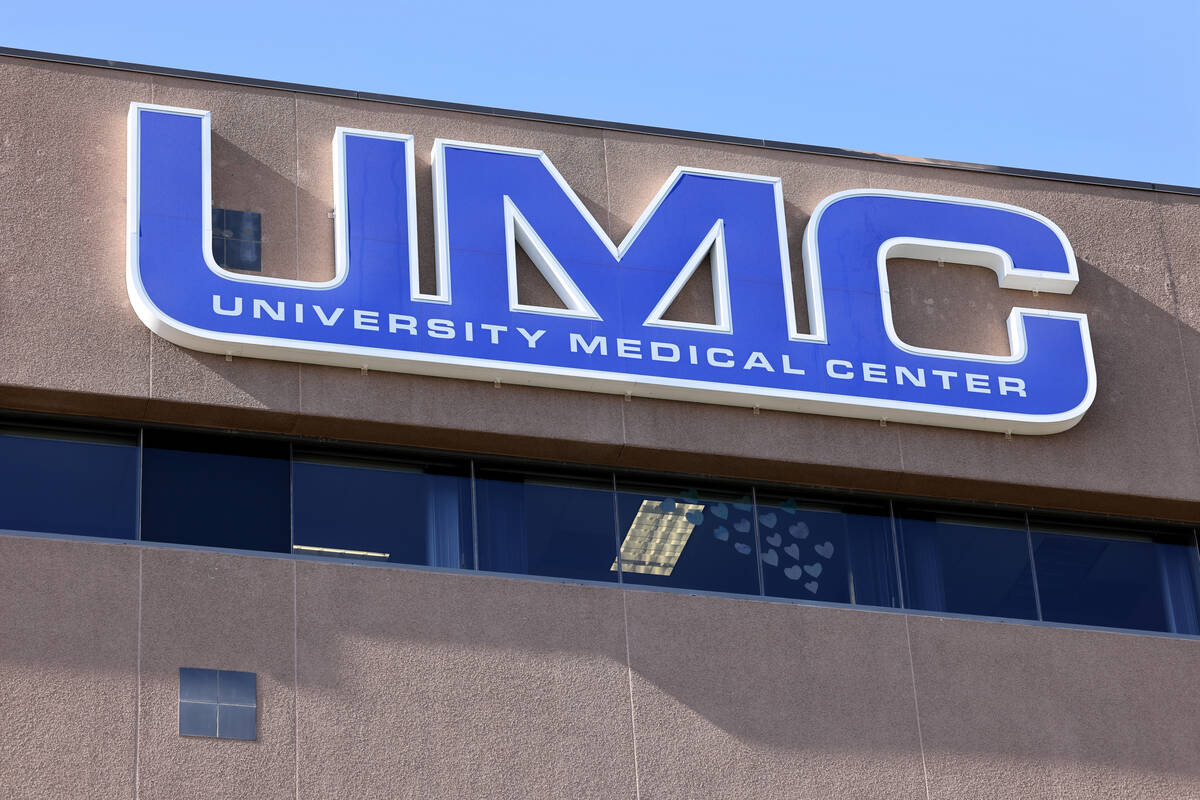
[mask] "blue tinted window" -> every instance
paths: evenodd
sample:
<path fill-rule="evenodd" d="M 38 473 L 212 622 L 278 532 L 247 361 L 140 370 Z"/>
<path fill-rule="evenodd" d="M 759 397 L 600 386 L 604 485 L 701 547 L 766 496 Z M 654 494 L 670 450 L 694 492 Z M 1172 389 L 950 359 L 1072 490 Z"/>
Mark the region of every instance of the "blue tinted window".
<path fill-rule="evenodd" d="M 1192 545 L 1152 541 L 1148 538 L 1123 538 L 1044 528 L 1032 530 L 1032 541 L 1044 620 L 1058 622 L 1198 634 L 1196 616 L 1196 551 Z"/>
<path fill-rule="evenodd" d="M 252 707 L 222 704 L 218 706 L 217 737 L 225 739 L 256 740 L 257 709 Z"/>
<path fill-rule="evenodd" d="M 618 525 L 623 581 L 628 583 L 746 594 L 759 594 L 758 548 L 756 544 L 752 500 L 748 491 L 743 495 L 714 493 L 707 490 L 629 486 L 618 492 Z"/>
<path fill-rule="evenodd" d="M 220 670 L 218 674 L 218 703 L 248 706 L 255 706 L 257 694 L 257 680 L 256 673 L 241 671 Z"/>
<path fill-rule="evenodd" d="M 257 717 L 257 674 L 252 672 L 193 668 L 179 668 L 179 735 L 251 740 L 256 739 Z"/>
<path fill-rule="evenodd" d="M 600 581 L 617 581 L 613 490 L 610 481 L 569 481 L 536 476 L 480 472 L 476 480 L 480 568 L 484 570 Z"/>
<path fill-rule="evenodd" d="M 261 271 L 262 238 L 261 233 L 261 214 L 253 212 L 212 208 L 212 244 L 214 258 L 218 265 L 231 269 Z"/>
<path fill-rule="evenodd" d="M 218 703 L 218 670 L 212 669 L 190 668 L 179 668 L 180 700 L 213 703 Z"/>
<path fill-rule="evenodd" d="M 0 433 L 0 529 L 132 539 L 136 537 L 137 485 L 138 458 L 136 436 L 51 436 L 20 432 Z"/>
<path fill-rule="evenodd" d="M 284 444 L 217 436 L 189 436 L 147 431 L 144 436 L 142 498 L 142 537 L 147 540 L 204 546 L 283 552 L 290 551 L 289 448 Z"/>
<path fill-rule="evenodd" d="M 759 493 L 757 507 L 763 577 L 765 593 L 770 596 L 881 606 L 899 606 L 890 519 L 886 506 L 879 508 L 849 506 L 815 505 L 787 497 L 774 497 Z"/>
<path fill-rule="evenodd" d="M 184 736 L 194 736 L 217 737 L 217 722 L 218 706 L 214 703 L 199 703 L 180 700 L 179 708 L 179 735 Z"/>
<path fill-rule="evenodd" d="M 1024 619 L 1038 619 L 1027 535 L 1023 519 L 990 518 L 915 512 L 901 515 L 898 511 L 896 521 L 904 582 L 905 606 L 916 609 Z"/>
<path fill-rule="evenodd" d="M 301 554 L 471 569 L 473 565 L 469 478 L 429 468 L 365 459 L 320 459 L 297 456 L 293 466 L 294 493 L 294 552 Z"/>

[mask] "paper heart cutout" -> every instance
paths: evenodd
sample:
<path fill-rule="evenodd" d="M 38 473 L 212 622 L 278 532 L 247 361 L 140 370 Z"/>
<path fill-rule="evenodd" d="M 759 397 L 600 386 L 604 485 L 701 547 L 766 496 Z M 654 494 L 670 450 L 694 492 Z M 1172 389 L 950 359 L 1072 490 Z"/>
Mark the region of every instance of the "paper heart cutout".
<path fill-rule="evenodd" d="M 679 493 L 679 496 L 683 498 L 695 501 L 699 499 L 699 495 L 698 491 L 693 489 L 689 489 Z"/>
<path fill-rule="evenodd" d="M 810 565 L 804 565 L 804 570 L 810 575 L 815 578 L 819 577 L 823 570 L 823 565 L 818 562 Z"/>
<path fill-rule="evenodd" d="M 818 589 L 818 585 L 817 581 L 805 582 L 804 586 L 809 592 L 815 594 Z"/>
<path fill-rule="evenodd" d="M 751 527 L 750 521 L 743 519 L 734 523 L 734 529 L 741 533 L 746 533 L 750 531 Z"/>
<path fill-rule="evenodd" d="M 774 528 L 777 521 L 777 514 L 773 513 L 761 514 L 759 517 L 760 522 L 767 528 Z"/>
<path fill-rule="evenodd" d="M 790 514 L 794 514 L 797 510 L 797 505 L 795 501 L 789 498 L 782 503 L 779 507 L 781 511 Z"/>
<path fill-rule="evenodd" d="M 724 526 L 718 526 L 714 531 L 714 537 L 721 541 L 728 541 L 730 534 L 729 530 Z"/>
<path fill-rule="evenodd" d="M 729 510 L 727 504 L 721 503 L 711 509 L 713 514 L 717 517 L 723 520 L 728 519 Z"/>
<path fill-rule="evenodd" d="M 797 522 L 788 527 L 788 531 L 794 538 L 804 539 L 808 537 L 810 532 L 806 523 L 802 522 Z"/>
<path fill-rule="evenodd" d="M 752 499 L 748 496 L 744 496 L 737 501 L 733 503 L 734 508 L 743 512 L 749 512 L 752 508 Z"/>
<path fill-rule="evenodd" d="M 779 562 L 778 553 L 773 549 L 762 555 L 762 561 L 772 566 L 777 566 Z"/>
<path fill-rule="evenodd" d="M 781 545 L 782 541 L 782 537 L 777 533 L 772 535 L 765 537 L 765 541 L 772 547 L 777 547 Z"/>
<path fill-rule="evenodd" d="M 741 554 L 746 555 L 750 554 L 752 548 L 747 544 L 740 542 L 734 543 L 734 548 L 737 552 Z"/>
<path fill-rule="evenodd" d="M 803 571 L 799 565 L 794 565 L 783 570 L 786 577 L 791 580 L 798 580 L 803 576 Z"/>
<path fill-rule="evenodd" d="M 800 550 L 798 544 L 793 543 L 784 548 L 784 552 L 796 560 L 799 560 L 800 556 Z"/>
<path fill-rule="evenodd" d="M 675 511 L 677 507 L 676 501 L 672 498 L 667 498 L 660 501 L 659 508 L 663 513 L 671 513 Z"/>
<path fill-rule="evenodd" d="M 698 526 L 702 524 L 704 520 L 704 516 L 702 512 L 695 510 L 690 510 L 685 515 L 685 519 L 694 526 Z"/>
<path fill-rule="evenodd" d="M 834 552 L 834 546 L 832 542 L 827 541 L 820 545 L 816 545 L 814 548 L 817 554 L 827 559 L 831 558 Z"/>

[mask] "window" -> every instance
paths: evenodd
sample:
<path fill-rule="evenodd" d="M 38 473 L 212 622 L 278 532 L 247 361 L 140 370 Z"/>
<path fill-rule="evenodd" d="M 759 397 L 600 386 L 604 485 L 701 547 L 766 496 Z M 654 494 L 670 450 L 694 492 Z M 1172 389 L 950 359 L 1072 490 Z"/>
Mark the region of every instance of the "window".
<path fill-rule="evenodd" d="M 548 464 L 496 464 L 445 454 L 416 455 L 363 446 L 330 447 L 275 438 L 151 429 L 133 431 L 0 427 L 0 531 L 95 536 L 279 553 L 656 587 L 1185 634 L 1200 636 L 1200 557 L 1193 528 L 952 503 L 900 501 L 829 490 L 741 486 L 689 479 L 684 483 Z M 215 709 L 187 707 L 188 725 L 218 725 Z M 244 712 L 233 708 L 223 725 L 230 731 Z"/>
<path fill-rule="evenodd" d="M 897 513 L 896 522 L 906 608 L 1032 620 L 1039 619 L 1033 583 L 1031 560 L 1024 517 L 978 516 L 957 512 L 943 512 L 912 509 Z"/>
<path fill-rule="evenodd" d="M 0 432 L 0 529 L 31 532 L 69 534 L 132 539 L 137 536 L 137 500 L 138 452 L 136 435 L 61 433 L 3 428 Z"/>
<path fill-rule="evenodd" d="M 1044 620 L 1057 622 L 1196 634 L 1200 633 L 1196 612 L 1196 552 L 1192 544 L 1158 540 L 1145 536 L 1097 532 L 1093 529 L 1040 525 L 1030 531 Z"/>
<path fill-rule="evenodd" d="M 617 581 L 614 497 L 611 480 L 570 479 L 563 476 L 481 471 L 476 479 L 480 569 L 493 571 L 612 582 Z"/>
<path fill-rule="evenodd" d="M 734 493 L 686 488 L 631 484 L 619 487 L 617 498 L 619 534 L 621 538 L 619 567 L 625 583 L 744 594 L 760 594 L 757 546 L 751 492 Z"/>
<path fill-rule="evenodd" d="M 147 540 L 203 546 L 279 552 L 290 552 L 290 471 L 288 444 L 247 438 L 148 431 L 144 435 L 142 499 L 142 537 Z"/>
<path fill-rule="evenodd" d="M 179 735 L 248 740 L 256 740 L 257 725 L 256 674 L 251 672 L 190 668 L 179 668 Z"/>
<path fill-rule="evenodd" d="M 292 551 L 299 554 L 469 569 L 474 567 L 469 478 L 462 471 L 376 459 L 308 455 L 298 455 L 293 465 L 293 532 Z"/>
<path fill-rule="evenodd" d="M 759 493 L 757 510 L 762 549 L 764 592 L 770 596 L 878 606 L 899 606 L 890 521 L 887 506 L 819 503 L 788 496 Z"/>
<path fill-rule="evenodd" d="M 212 208 L 212 244 L 214 259 L 218 265 L 230 269 L 253 271 L 262 271 L 262 248 L 261 217 L 260 213 Z"/>

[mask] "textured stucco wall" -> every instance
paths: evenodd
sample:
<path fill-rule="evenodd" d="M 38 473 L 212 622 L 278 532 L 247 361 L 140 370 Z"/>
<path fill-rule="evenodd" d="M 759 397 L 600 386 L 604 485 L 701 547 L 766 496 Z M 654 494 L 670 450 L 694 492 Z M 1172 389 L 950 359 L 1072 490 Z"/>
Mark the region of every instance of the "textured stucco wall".
<path fill-rule="evenodd" d="M 1200 516 L 1200 459 L 1192 376 L 1200 373 L 1200 198 L 760 149 L 0 57 L 0 408 L 248 429 L 765 479 L 1198 520 Z M 335 797 L 1185 798 L 1200 795 L 1200 702 L 1191 684 L 1200 642 L 1179 639 L 278 558 L 0 535 L 0 797 Z M 796 273 L 804 224 L 819 199 L 844 188 L 883 187 L 1010 202 L 1046 214 L 1066 231 L 1078 255 L 1082 283 L 1073 297 L 1037 297 L 998 289 L 990 272 L 901 261 L 890 266 L 897 329 L 914 344 L 1005 352 L 1003 320 L 1013 303 L 1089 313 L 1101 388 L 1094 407 L 1073 431 L 1049 437 L 1019 437 L 660 401 L 261 361 L 191 353 L 152 336 L 133 315 L 124 290 L 125 115 L 132 100 L 212 110 L 215 204 L 263 213 L 267 274 L 314 279 L 332 274 L 330 138 L 337 124 L 415 134 L 422 264 L 433 263 L 428 152 L 435 136 L 544 149 L 614 239 L 622 237 L 676 164 L 782 176 Z M 247 669 L 259 674 L 259 741 L 248 743 L 177 737 L 177 667 Z M 702 314 L 694 294 L 682 311 Z"/>
<path fill-rule="evenodd" d="M 1168 638 L 456 574 L 127 545 L 0 536 L 0 796 L 7 798 L 432 798 L 889 798 L 1188 799 L 1200 795 L 1200 698 L 1192 685 L 1200 642 Z M 180 665 L 245 670 L 258 673 L 259 739 L 253 743 L 177 736 L 177 669 Z"/>
<path fill-rule="evenodd" d="M 1200 371 L 1200 198 L 915 165 L 875 162 L 481 115 L 0 57 L 0 265 L 4 280 L 0 301 L 0 407 L 231 427 L 721 475 L 1195 520 L 1200 514 L 1200 452 L 1191 377 Z M 263 213 L 266 272 L 275 276 L 318 278 L 332 274 L 331 170 L 329 144 L 336 125 L 412 133 L 416 141 L 421 258 L 426 269 L 433 263 L 429 150 L 436 136 L 544 149 L 611 236 L 619 241 L 676 164 L 776 175 L 783 179 L 794 270 L 799 271 L 800 236 L 818 200 L 849 187 L 877 187 L 966 196 L 1016 204 L 1047 215 L 1065 230 L 1077 253 L 1082 281 L 1074 296 L 1039 296 L 998 289 L 989 273 L 977 268 L 896 263 L 891 270 L 897 325 L 915 343 L 1002 351 L 1006 346 L 1002 320 L 1014 302 L 1088 313 L 1100 379 L 1096 403 L 1076 429 L 1049 437 L 1022 437 L 786 413 L 522 387 L 246 359 L 232 360 L 185 350 L 149 334 L 130 309 L 124 288 L 125 114 L 132 100 L 212 110 L 215 204 Z"/>

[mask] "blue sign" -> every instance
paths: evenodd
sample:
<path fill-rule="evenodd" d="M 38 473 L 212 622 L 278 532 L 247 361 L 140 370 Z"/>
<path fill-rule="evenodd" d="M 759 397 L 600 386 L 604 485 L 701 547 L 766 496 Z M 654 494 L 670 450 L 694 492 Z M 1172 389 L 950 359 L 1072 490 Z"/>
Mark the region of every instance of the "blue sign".
<path fill-rule="evenodd" d="M 422 293 L 418 278 L 413 137 L 339 128 L 333 141 L 336 277 L 322 283 L 237 274 L 217 266 L 211 254 L 210 122 L 208 112 L 133 103 L 129 114 L 128 287 L 133 306 L 149 328 L 174 343 L 207 352 L 674 399 L 1020 433 L 1053 433 L 1074 426 L 1094 399 L 1096 381 L 1085 315 L 1015 307 L 1008 320 L 1010 355 L 999 357 L 914 347 L 900 340 L 893 329 L 886 266 L 888 257 L 933 259 L 991 267 L 1004 288 L 1070 294 L 1078 280 L 1074 254 L 1063 232 L 1048 219 L 1022 208 L 977 200 L 868 189 L 839 192 L 818 204 L 805 231 L 803 255 L 810 331 L 797 330 L 781 183 L 778 178 L 678 167 L 620 245 L 612 242 L 543 152 L 438 139 L 432 155 L 436 228 L 436 291 Z M 713 271 L 714 322 L 673 322 L 665 312 L 700 265 Z M 517 294 L 517 247 L 525 252 L 561 300 L 555 308 L 522 304 Z"/>

